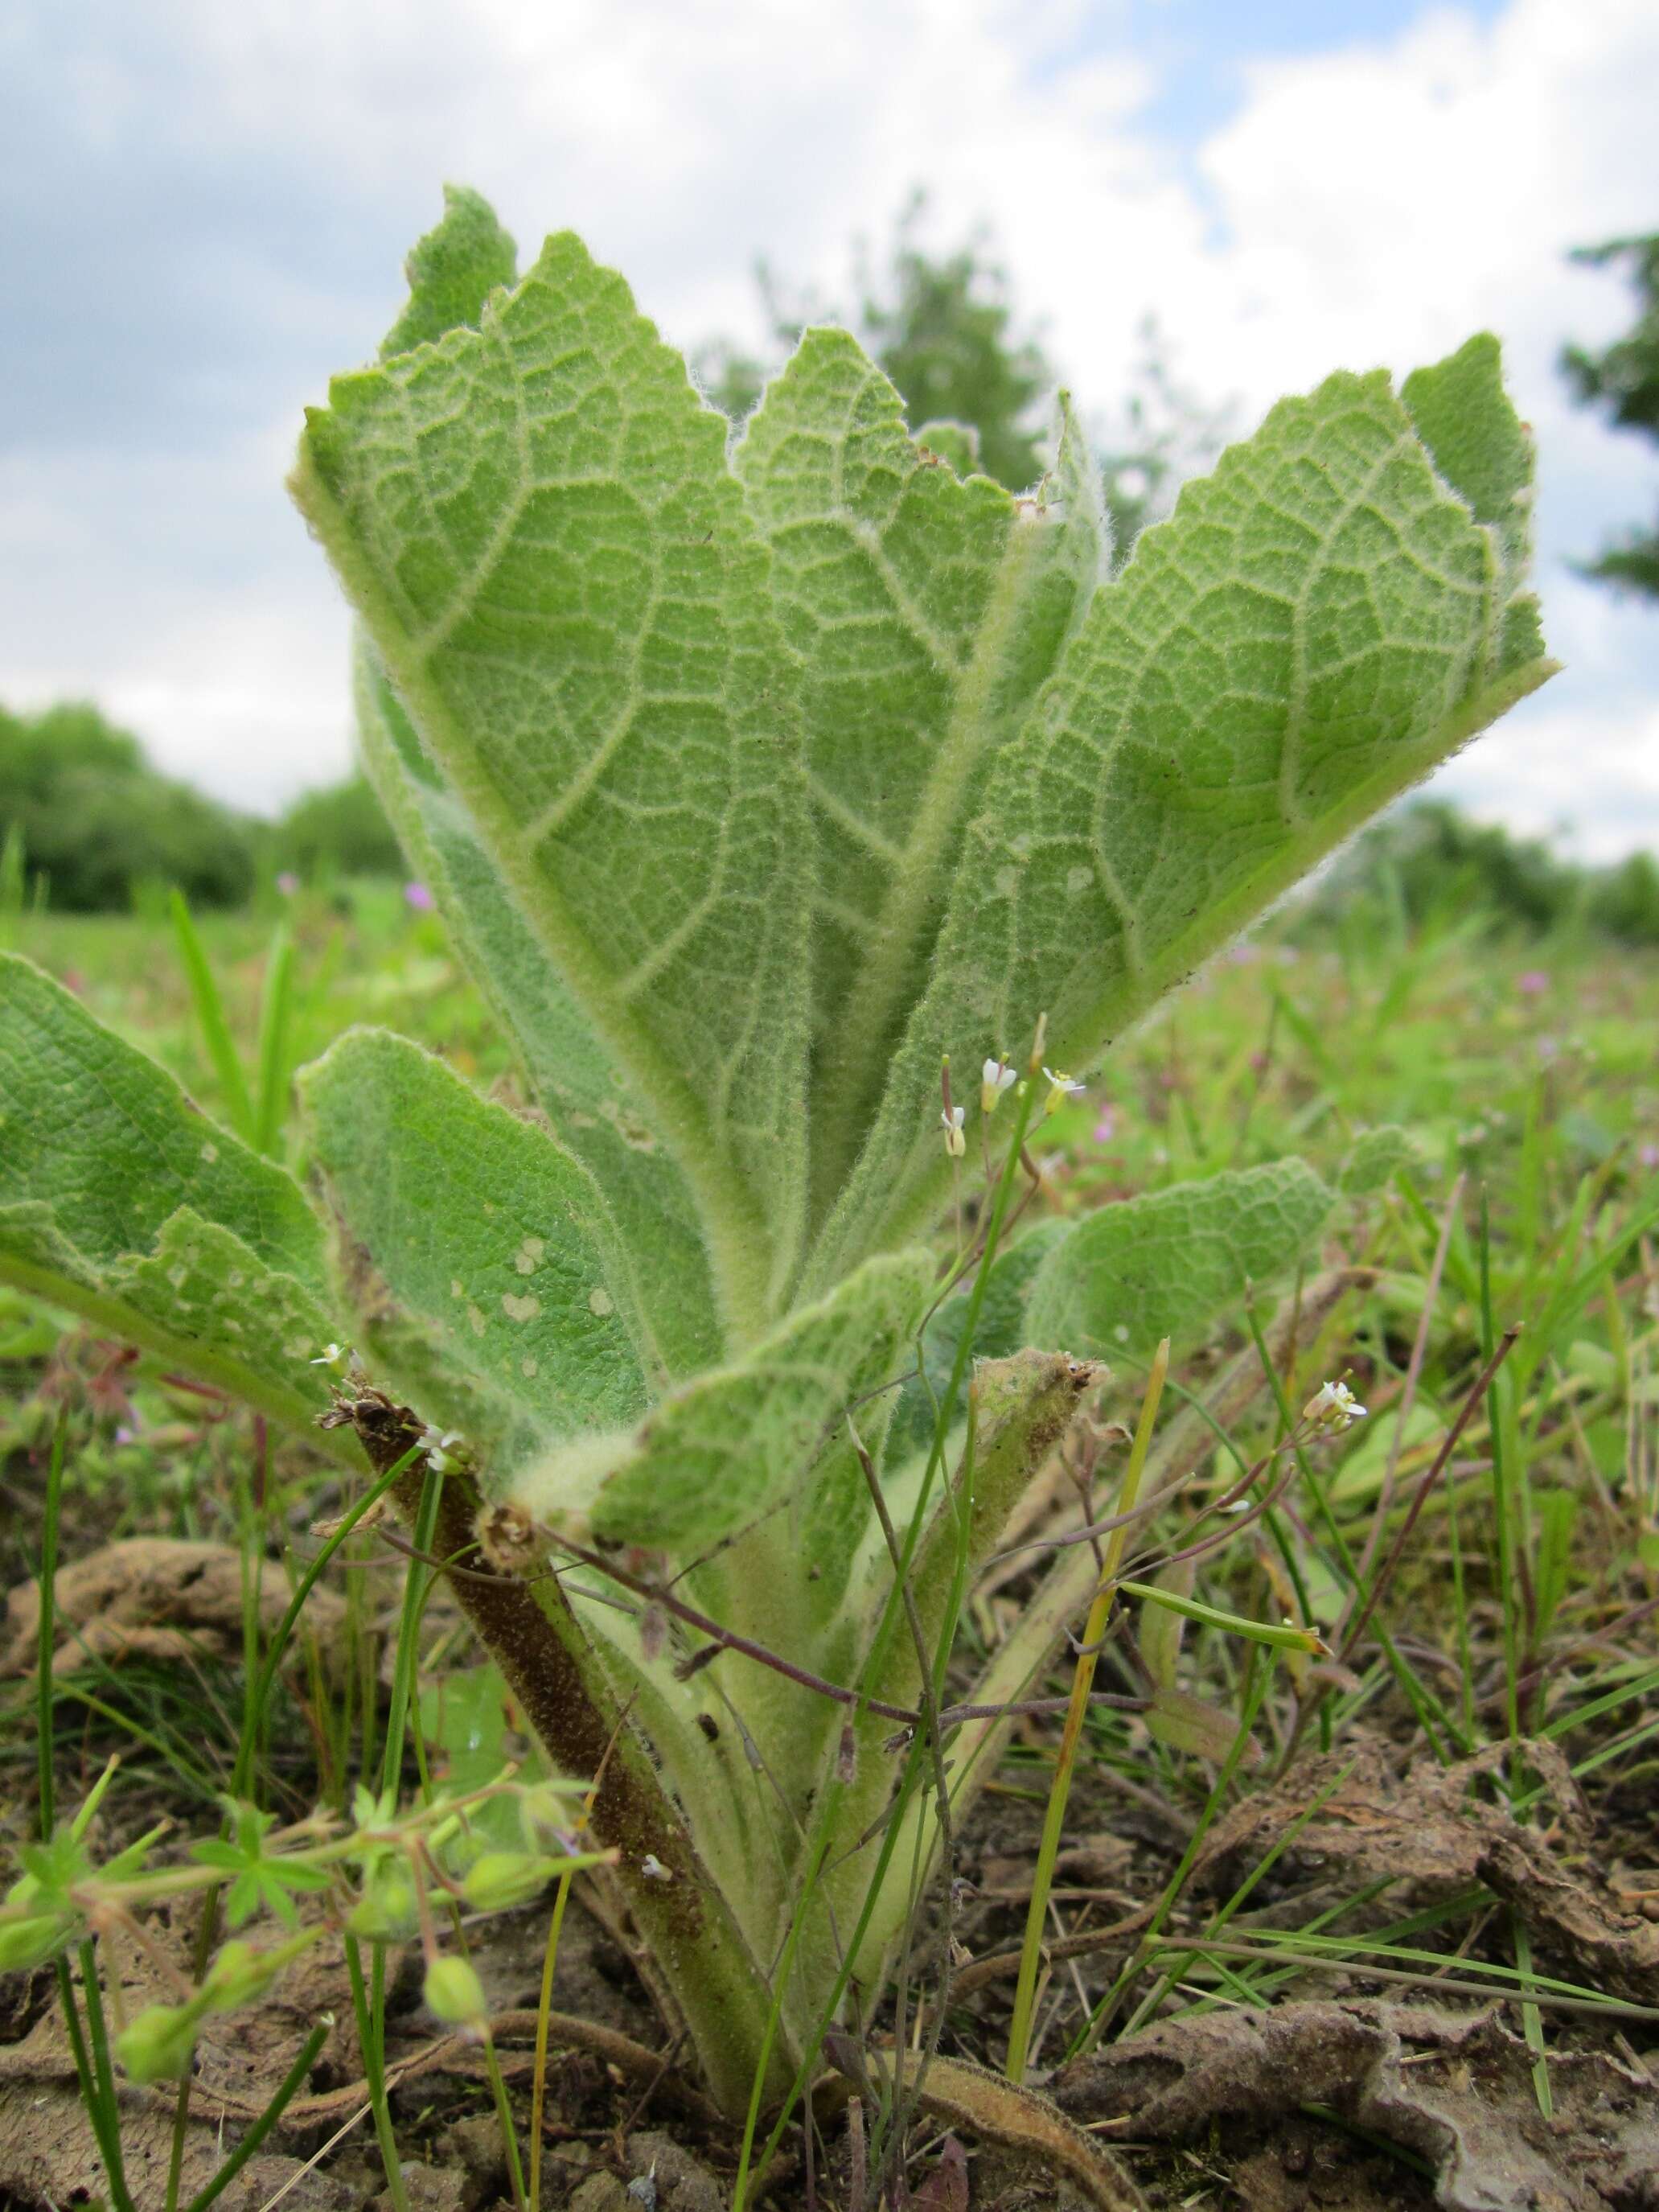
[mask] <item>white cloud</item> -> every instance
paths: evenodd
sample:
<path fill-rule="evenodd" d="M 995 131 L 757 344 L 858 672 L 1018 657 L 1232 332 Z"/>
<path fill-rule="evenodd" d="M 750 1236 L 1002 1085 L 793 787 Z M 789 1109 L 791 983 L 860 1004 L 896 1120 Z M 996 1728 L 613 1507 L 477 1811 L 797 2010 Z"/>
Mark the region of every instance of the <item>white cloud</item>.
<path fill-rule="evenodd" d="M 1474 746 L 1438 778 L 1437 787 L 1483 819 L 1504 823 L 1522 835 L 1552 836 L 1583 858 L 1601 861 L 1616 860 L 1640 844 L 1659 852 L 1659 702 L 1636 700 L 1626 708 L 1607 708 L 1593 715 L 1547 705 L 1548 692 L 1538 697 L 1526 720 L 1505 732 L 1500 743 Z M 1584 763 L 1593 750 L 1598 781 L 1616 796 L 1616 806 L 1589 811 L 1584 805 Z"/>
<path fill-rule="evenodd" d="M 1487 323 L 1504 334 L 1516 393 L 1540 431 L 1544 577 L 1552 640 L 1572 668 L 1451 774 L 1485 803 L 1535 811 L 1565 788 L 1593 838 L 1659 837 L 1659 823 L 1631 805 L 1659 684 L 1659 621 L 1566 575 L 1560 558 L 1653 506 L 1659 467 L 1567 406 L 1553 364 L 1562 334 L 1605 338 L 1628 318 L 1620 283 L 1565 266 L 1569 245 L 1654 223 L 1650 124 L 1659 88 L 1659 20 L 1645 0 L 1519 0 L 1486 26 L 1454 9 L 1424 15 L 1391 40 L 1250 67 L 1237 113 L 1195 149 L 1157 140 L 1139 120 L 1158 85 L 1144 60 L 1109 46 L 1072 60 L 1091 14 L 1076 0 L 1020 9 L 987 0 L 486 0 L 166 1 L 141 12 L 104 0 L 97 48 L 58 57 L 65 185 L 42 221 L 59 222 L 84 173 L 87 231 L 107 258 L 155 264 L 153 313 L 143 283 L 121 290 L 114 359 L 143 350 L 146 402 L 96 450 L 26 449 L 0 477 L 0 585 L 22 616 L 0 653 L 0 690 L 93 688 L 143 732 L 161 759 L 249 802 L 268 804 L 344 763 L 344 619 L 319 562 L 283 508 L 278 479 L 303 400 L 368 347 L 396 303 L 398 256 L 436 210 L 438 180 L 459 175 L 489 191 L 524 242 L 568 222 L 630 276 L 646 307 L 684 343 L 750 320 L 755 254 L 833 297 L 845 291 L 848 234 L 881 237 L 914 183 L 929 184 L 941 237 L 988 217 L 1020 295 L 1086 408 L 1110 406 L 1155 308 L 1196 388 L 1241 396 L 1243 418 L 1336 365 L 1409 367 Z M 89 301 L 68 267 L 58 298 L 60 345 Z M 46 70 L 58 15 L 39 0 L 35 62 Z"/>

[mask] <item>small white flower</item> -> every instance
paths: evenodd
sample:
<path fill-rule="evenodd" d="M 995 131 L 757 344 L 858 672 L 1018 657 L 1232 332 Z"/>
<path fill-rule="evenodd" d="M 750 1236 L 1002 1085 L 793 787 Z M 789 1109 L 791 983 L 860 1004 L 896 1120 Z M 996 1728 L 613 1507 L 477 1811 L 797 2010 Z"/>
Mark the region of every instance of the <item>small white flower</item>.
<path fill-rule="evenodd" d="M 453 1449 L 463 1441 L 459 1432 L 453 1431 L 440 1431 L 429 1424 L 422 1430 L 422 1443 L 429 1465 L 434 1472 L 441 1475 L 449 1473 L 454 1463 Z"/>
<path fill-rule="evenodd" d="M 670 1882 L 673 1878 L 672 1871 L 665 1866 L 654 1854 L 647 1853 L 642 1859 L 641 1871 L 646 1878 L 659 1882 Z"/>
<path fill-rule="evenodd" d="M 349 1349 L 335 1341 L 325 1346 L 320 1354 L 311 1360 L 310 1364 L 324 1365 L 337 1370 L 343 1368 L 350 1358 Z"/>
<path fill-rule="evenodd" d="M 982 1066 L 981 1109 L 988 1116 L 994 1112 L 1001 1095 L 1015 1082 L 1017 1071 L 1003 1057 L 986 1059 Z"/>
<path fill-rule="evenodd" d="M 1358 1403 L 1347 1385 L 1343 1382 L 1325 1382 L 1304 1407 L 1303 1418 L 1318 1427 L 1334 1433 L 1347 1430 L 1356 1419 L 1367 1417 L 1367 1409 Z"/>
<path fill-rule="evenodd" d="M 1042 1071 L 1051 1086 L 1044 1104 L 1044 1115 L 1051 1115 L 1060 1111 L 1070 1098 L 1081 1095 L 1085 1087 L 1082 1082 L 1063 1073 L 1056 1072 L 1045 1066 Z"/>
<path fill-rule="evenodd" d="M 965 1138 L 963 1133 L 964 1109 L 958 1105 L 941 1112 L 940 1121 L 944 1130 L 946 1152 L 951 1157 L 959 1158 L 965 1154 Z"/>

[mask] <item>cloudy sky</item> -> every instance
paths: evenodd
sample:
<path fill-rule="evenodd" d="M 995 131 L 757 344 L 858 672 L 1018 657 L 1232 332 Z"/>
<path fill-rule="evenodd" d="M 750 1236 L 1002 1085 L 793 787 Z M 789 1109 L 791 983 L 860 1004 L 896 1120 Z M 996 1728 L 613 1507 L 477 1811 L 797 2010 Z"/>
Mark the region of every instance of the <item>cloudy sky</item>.
<path fill-rule="evenodd" d="M 1109 411 L 1154 311 L 1185 381 L 1249 426 L 1273 398 L 1340 366 L 1409 368 L 1486 325 L 1504 337 L 1513 386 L 1540 439 L 1541 574 L 1551 642 L 1569 669 L 1445 777 L 1466 802 L 1530 830 L 1570 823 L 1589 853 L 1659 846 L 1659 614 L 1575 580 L 1566 564 L 1659 500 L 1659 459 L 1568 406 L 1553 363 L 1564 336 L 1602 343 L 1630 320 L 1622 283 L 1565 263 L 1571 245 L 1659 227 L 1659 10 L 1648 0 L 14 0 L 0 19 L 0 701 L 92 696 L 144 738 L 158 761 L 245 805 L 268 811 L 348 763 L 344 613 L 281 487 L 302 409 L 336 370 L 368 357 L 398 304 L 402 253 L 436 216 L 446 177 L 484 189 L 526 247 L 568 224 L 630 276 L 645 308 L 682 343 L 754 330 L 754 258 L 844 296 L 851 236 L 882 239 L 914 185 L 927 184 L 941 243 L 987 222 L 1019 297 L 1086 410 Z"/>

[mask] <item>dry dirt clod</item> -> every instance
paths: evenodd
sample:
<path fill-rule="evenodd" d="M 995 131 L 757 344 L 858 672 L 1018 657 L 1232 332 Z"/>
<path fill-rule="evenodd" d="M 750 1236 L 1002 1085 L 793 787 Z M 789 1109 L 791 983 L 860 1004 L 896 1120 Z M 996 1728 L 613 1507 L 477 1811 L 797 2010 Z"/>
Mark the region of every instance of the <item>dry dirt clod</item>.
<path fill-rule="evenodd" d="M 653 2130 L 635 2133 L 628 2138 L 627 2152 L 634 2192 L 629 2212 L 651 2206 L 652 2197 L 639 2184 L 647 2183 L 654 2195 L 655 2212 L 726 2212 L 727 2199 L 709 2168 L 665 2133 Z"/>
<path fill-rule="evenodd" d="M 461 2212 L 466 2198 L 466 2180 L 463 2172 L 450 2166 L 435 2166 L 412 2160 L 403 2160 L 399 2168 L 410 2212 Z M 373 2199 L 369 2212 L 393 2212 L 392 2198 L 388 2190 Z"/>
<path fill-rule="evenodd" d="M 55 1673 L 73 1670 L 94 1656 L 112 1663 L 140 1658 L 167 1662 L 204 1656 L 227 1660 L 240 1656 L 243 1641 L 243 1553 L 227 1544 L 135 1537 L 106 1546 L 59 1571 L 54 1589 L 58 1641 L 53 1662 Z M 27 1674 L 35 1667 L 40 1616 L 40 1587 L 32 1578 L 8 1593 L 4 1621 L 0 1626 L 0 1678 Z M 332 1655 L 344 1626 L 345 1604 L 330 1590 L 314 1587 L 307 1601 L 303 1625 L 316 1636 L 325 1657 Z M 275 1561 L 258 1560 L 259 1616 L 267 1635 L 276 1629 L 292 1597 L 289 1577 Z"/>
<path fill-rule="evenodd" d="M 1257 2130 L 1314 2103 L 1329 2106 L 1358 2126 L 1427 2161 L 1434 2175 L 1435 2201 L 1448 2212 L 1650 2212 L 1659 2204 L 1659 2079 L 1602 2052 L 1559 2051 L 1549 2060 L 1555 2118 L 1540 2117 L 1528 2045 L 1491 2012 L 1452 2012 L 1428 2005 L 1287 2002 L 1264 2013 L 1217 2014 L 1166 2022 L 1068 2067 L 1054 2087 L 1058 2104 L 1078 2123 L 1108 2123 L 1110 2135 L 1178 2142 Z"/>
<path fill-rule="evenodd" d="M 1506 1745 L 1446 1769 L 1425 1758 L 1396 1774 L 1381 1745 L 1368 1745 L 1351 1772 L 1300 1830 L 1287 1856 L 1289 1864 L 1320 1863 L 1437 1893 L 1482 1884 L 1516 1911 L 1543 1954 L 1565 1963 L 1575 1978 L 1601 1990 L 1645 2005 L 1659 2004 L 1659 1927 L 1624 1905 L 1589 1851 L 1589 1815 L 1556 1746 L 1524 1741 L 1518 1749 L 1549 1789 L 1555 1817 L 1553 1830 L 1524 1826 L 1476 1790 L 1490 1784 L 1495 1765 L 1513 1754 Z M 1276 1788 L 1253 1794 L 1216 1825 L 1194 1869 L 1194 1885 L 1224 1892 L 1328 1788 L 1353 1758 L 1351 1753 L 1303 1760 Z"/>
<path fill-rule="evenodd" d="M 637 2200 L 630 2200 L 624 2185 L 613 2174 L 605 2172 L 591 2175 L 580 2185 L 569 2199 L 569 2212 L 639 2212 Z"/>

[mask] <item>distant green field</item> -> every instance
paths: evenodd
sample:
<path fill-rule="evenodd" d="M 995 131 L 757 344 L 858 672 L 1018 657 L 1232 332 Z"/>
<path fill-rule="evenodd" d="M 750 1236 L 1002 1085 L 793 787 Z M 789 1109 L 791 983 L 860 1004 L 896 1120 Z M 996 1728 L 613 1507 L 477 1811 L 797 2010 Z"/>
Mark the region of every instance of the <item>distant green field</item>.
<path fill-rule="evenodd" d="M 1405 1123 L 1420 1151 L 1425 1194 L 1461 1169 L 1492 1183 L 1497 1233 L 1525 1232 L 1540 1206 L 1565 1200 L 1586 1173 L 1607 1195 L 1636 1187 L 1659 1163 L 1642 1164 L 1642 1146 L 1659 1147 L 1659 953 L 1616 952 L 1597 940 L 1494 941 L 1474 915 L 1457 926 L 1409 933 L 1372 912 L 1337 930 L 1289 921 L 1233 949 L 1115 1050 L 1080 1104 L 1044 1128 L 1057 1148 L 1056 1197 L 1081 1204 L 1296 1151 L 1325 1170 L 1337 1166 L 1358 1130 L 1382 1122 Z M 331 903 L 300 899 L 283 910 L 298 940 L 287 1060 L 299 1067 L 352 1024 L 386 1026 L 422 1042 L 482 1085 L 512 1082 L 512 1053 L 451 953 L 441 921 L 411 907 L 394 881 L 353 883 Z M 97 1015 L 151 1050 L 211 1113 L 223 1105 L 167 921 L 44 915 L 10 918 L 0 939 L 76 990 Z M 245 1059 L 251 1067 L 258 1036 L 261 980 L 275 918 L 233 914 L 201 916 L 198 926 Z"/>

